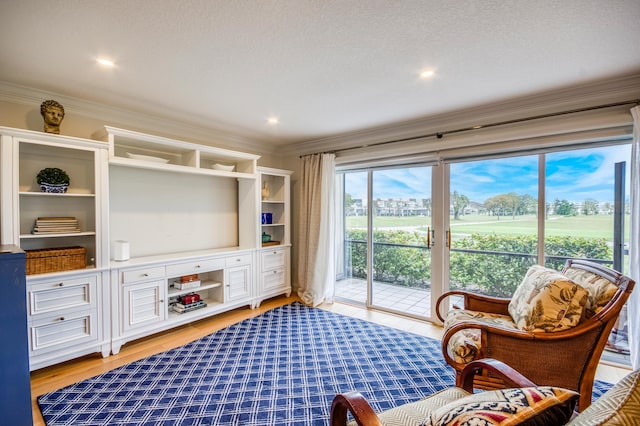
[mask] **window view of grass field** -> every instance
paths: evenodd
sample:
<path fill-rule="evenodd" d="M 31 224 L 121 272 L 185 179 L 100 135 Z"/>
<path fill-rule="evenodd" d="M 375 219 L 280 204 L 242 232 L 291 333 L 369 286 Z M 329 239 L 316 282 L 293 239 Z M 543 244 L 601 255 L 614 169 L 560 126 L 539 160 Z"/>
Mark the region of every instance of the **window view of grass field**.
<path fill-rule="evenodd" d="M 449 288 L 464 288 L 495 296 L 509 296 L 530 265 L 538 263 L 539 254 L 538 241 L 544 241 L 545 265 L 559 269 L 568 257 L 578 257 L 596 260 L 613 265 L 615 163 L 627 161 L 630 155 L 629 144 L 595 148 L 455 163 L 450 165 L 450 230 L 451 234 Z M 367 200 L 367 172 L 344 173 L 345 270 L 337 272 L 343 276 L 366 278 L 366 251 L 368 202 L 372 203 L 373 279 L 399 285 L 429 287 L 431 271 L 428 234 L 431 225 L 430 168 L 413 166 L 373 171 L 373 200 Z M 545 186 L 544 221 L 540 231 L 538 197 L 540 184 Z M 628 211 L 624 223 L 622 241 L 628 241 Z M 538 178 L 541 163 L 546 171 L 543 183 Z M 420 264 L 408 264 L 409 259 Z M 628 200 L 628 189 L 624 198 Z"/>
<path fill-rule="evenodd" d="M 461 217 L 457 220 L 450 223 L 454 239 L 474 234 L 487 235 L 485 234 L 507 233 L 511 235 L 530 235 L 532 229 L 537 229 L 537 217 L 533 215 L 520 216 L 516 219 L 506 218 L 497 219 L 491 216 L 471 214 Z M 589 238 L 603 238 L 612 239 L 613 217 L 610 215 L 594 215 L 592 216 L 551 216 L 545 228 L 545 234 L 557 236 L 570 235 L 580 232 L 582 236 Z M 404 229 L 426 234 L 425 216 L 411 216 L 407 217 L 387 216 L 377 218 L 377 222 L 380 228 Z M 367 223 L 367 216 L 346 216 L 346 229 L 366 229 Z M 628 236 L 629 215 L 625 215 L 626 223 L 625 230 Z"/>

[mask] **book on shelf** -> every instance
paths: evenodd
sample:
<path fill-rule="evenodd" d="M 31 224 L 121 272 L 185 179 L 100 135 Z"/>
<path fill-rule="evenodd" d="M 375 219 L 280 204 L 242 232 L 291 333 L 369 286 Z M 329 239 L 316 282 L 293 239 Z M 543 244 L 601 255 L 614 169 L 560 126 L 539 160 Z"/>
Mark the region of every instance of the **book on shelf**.
<path fill-rule="evenodd" d="M 173 306 L 184 309 L 190 308 L 203 305 L 207 305 L 206 304 L 203 300 L 199 300 L 199 301 L 187 304 L 184 304 L 180 302 L 178 302 Z"/>
<path fill-rule="evenodd" d="M 175 312 L 180 314 L 192 311 L 206 307 L 207 305 L 204 301 L 201 301 L 186 305 L 183 305 L 179 303 L 172 305 L 171 309 Z"/>
<path fill-rule="evenodd" d="M 82 232 L 80 229 L 76 228 L 69 229 L 65 228 L 55 228 L 43 230 L 43 229 L 34 228 L 33 233 L 34 234 L 49 234 L 70 233 L 77 233 Z"/>
<path fill-rule="evenodd" d="M 42 221 L 57 221 L 76 220 L 76 217 L 65 217 L 58 216 L 54 217 L 38 217 L 37 220 Z"/>
<path fill-rule="evenodd" d="M 38 217 L 35 221 L 33 230 L 33 234 L 44 234 L 67 233 L 74 233 L 81 232 L 78 220 L 74 217 Z"/>

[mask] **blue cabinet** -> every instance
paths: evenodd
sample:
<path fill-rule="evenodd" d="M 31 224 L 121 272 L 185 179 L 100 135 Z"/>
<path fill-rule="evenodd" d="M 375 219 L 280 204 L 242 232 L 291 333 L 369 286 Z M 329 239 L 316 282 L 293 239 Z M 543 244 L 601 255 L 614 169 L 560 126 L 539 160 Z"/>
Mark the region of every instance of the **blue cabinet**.
<path fill-rule="evenodd" d="M 0 281 L 4 301 L 3 306 L 0 310 L 0 340 L 2 347 L 0 351 L 0 409 L 3 424 L 18 425 L 32 425 L 32 415 L 29 364 L 27 323 L 27 305 L 25 263 L 26 255 L 18 246 L 0 245 Z"/>

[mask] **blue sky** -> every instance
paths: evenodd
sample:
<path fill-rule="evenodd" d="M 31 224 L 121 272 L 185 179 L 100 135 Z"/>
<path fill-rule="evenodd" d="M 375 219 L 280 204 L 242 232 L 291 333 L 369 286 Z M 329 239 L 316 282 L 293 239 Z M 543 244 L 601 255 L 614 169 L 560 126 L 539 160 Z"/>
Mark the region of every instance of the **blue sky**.
<path fill-rule="evenodd" d="M 546 154 L 547 200 L 564 199 L 574 202 L 580 202 L 590 198 L 603 202 L 613 202 L 614 163 L 627 160 L 627 184 L 626 189 L 628 194 L 630 145 L 622 145 Z M 537 199 L 538 171 L 538 155 L 525 156 L 451 164 L 451 191 L 455 190 L 467 196 L 471 201 L 482 202 L 495 195 L 514 192 L 520 195 L 528 194 Z M 431 184 L 430 167 L 414 167 L 412 168 L 379 170 L 374 172 L 374 198 L 430 198 L 429 192 Z M 356 198 L 366 198 L 366 172 L 346 174 L 346 191 Z"/>

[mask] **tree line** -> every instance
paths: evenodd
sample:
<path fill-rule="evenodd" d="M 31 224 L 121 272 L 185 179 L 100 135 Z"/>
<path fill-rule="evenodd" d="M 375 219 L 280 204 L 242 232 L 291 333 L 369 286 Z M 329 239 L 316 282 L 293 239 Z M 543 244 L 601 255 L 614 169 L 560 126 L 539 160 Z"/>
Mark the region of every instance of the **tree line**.
<path fill-rule="evenodd" d="M 514 192 L 504 193 L 489 198 L 480 205 L 488 214 L 499 217 L 504 216 L 510 216 L 515 219 L 516 216 L 528 215 L 532 214 L 537 216 L 538 210 L 538 200 L 529 194 L 518 194 Z M 581 204 L 571 202 L 565 199 L 556 199 L 552 202 L 546 204 L 545 215 L 554 214 L 564 216 L 574 216 L 579 214 L 586 215 L 596 215 L 600 213 L 600 204 L 596 199 L 589 198 L 584 200 Z M 454 191 L 451 195 L 451 204 L 454 215 L 454 220 L 459 220 L 461 215 L 464 215 L 464 211 L 471 203 L 470 199 L 465 195 Z M 613 210 L 611 203 L 604 203 L 602 209 L 604 212 L 612 212 Z"/>

